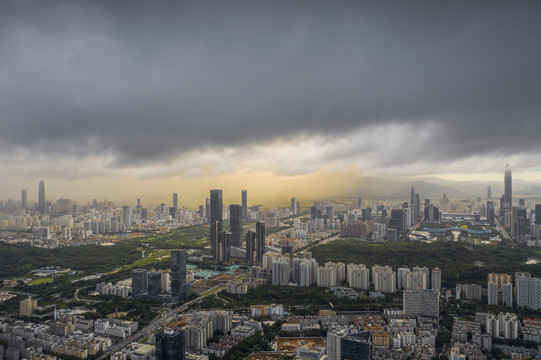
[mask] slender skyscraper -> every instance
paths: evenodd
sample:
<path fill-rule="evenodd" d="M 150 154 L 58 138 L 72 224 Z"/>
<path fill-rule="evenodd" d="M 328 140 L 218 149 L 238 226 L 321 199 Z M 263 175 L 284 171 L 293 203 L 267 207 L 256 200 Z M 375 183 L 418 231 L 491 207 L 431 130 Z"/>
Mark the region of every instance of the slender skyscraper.
<path fill-rule="evenodd" d="M 410 199 L 410 206 L 415 204 L 415 195 L 414 186 L 411 186 Z"/>
<path fill-rule="evenodd" d="M 242 235 L 242 212 L 243 208 L 239 205 L 230 205 L 230 220 L 231 242 L 231 246 L 241 247 L 242 241 L 241 237 Z"/>
<path fill-rule="evenodd" d="M 210 242 L 214 258 L 216 256 L 215 251 L 216 251 L 217 233 L 223 230 L 223 219 L 222 190 L 210 190 L 210 217 L 209 221 L 210 225 Z"/>
<path fill-rule="evenodd" d="M 178 193 L 173 193 L 173 208 L 175 209 L 175 213 L 178 209 Z"/>
<path fill-rule="evenodd" d="M 296 197 L 292 197 L 294 198 L 291 198 L 291 207 L 292 215 L 298 215 L 297 212 L 297 202 Z"/>
<path fill-rule="evenodd" d="M 39 185 L 39 191 L 38 208 L 38 212 L 41 214 L 45 214 L 46 209 L 45 196 L 45 192 L 44 181 L 42 180 L 40 180 Z"/>
<path fill-rule="evenodd" d="M 171 251 L 171 290 L 172 296 L 177 297 L 181 300 L 186 299 L 186 250 L 177 249 Z"/>
<path fill-rule="evenodd" d="M 256 233 L 252 231 L 247 231 L 246 234 L 246 261 L 251 264 L 254 262 L 254 251 L 256 239 Z"/>
<path fill-rule="evenodd" d="M 241 194 L 242 196 L 242 217 L 243 219 L 247 219 L 248 214 L 247 197 L 247 190 L 242 190 Z"/>
<path fill-rule="evenodd" d="M 265 245 L 266 241 L 265 236 L 265 223 L 260 222 L 256 222 L 256 263 L 261 264 L 263 259 L 263 255 L 265 252 Z"/>
<path fill-rule="evenodd" d="M 27 190 L 25 189 L 23 189 L 21 195 L 21 204 L 22 208 L 27 208 Z"/>
<path fill-rule="evenodd" d="M 512 175 L 511 168 L 509 164 L 507 164 L 505 168 L 504 187 L 504 204 L 509 208 L 513 207 L 512 206 Z"/>
<path fill-rule="evenodd" d="M 491 200 L 491 186 L 487 186 L 487 200 Z"/>

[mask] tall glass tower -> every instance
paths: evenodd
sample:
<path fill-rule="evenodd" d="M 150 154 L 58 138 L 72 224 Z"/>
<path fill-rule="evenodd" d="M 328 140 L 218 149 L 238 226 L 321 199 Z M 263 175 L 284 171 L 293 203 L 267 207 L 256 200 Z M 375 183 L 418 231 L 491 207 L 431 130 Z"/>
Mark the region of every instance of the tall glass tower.
<path fill-rule="evenodd" d="M 219 231 L 220 233 L 223 229 L 223 215 L 222 194 L 222 190 L 210 190 L 210 217 L 209 221 L 210 225 L 210 242 L 212 250 L 213 256 L 215 257 L 217 249 L 216 250 L 217 236 Z M 215 226 L 215 222 L 217 223 Z"/>
<path fill-rule="evenodd" d="M 186 298 L 186 250 L 179 249 L 171 250 L 171 291 L 172 295 L 179 298 L 180 301 Z"/>
<path fill-rule="evenodd" d="M 39 187 L 38 210 L 40 214 L 45 214 L 46 207 L 45 200 L 45 191 L 44 182 L 42 179 L 39 183 Z"/>
<path fill-rule="evenodd" d="M 509 208 L 511 208 L 512 204 L 512 174 L 510 165 L 508 163 L 505 168 L 504 185 L 504 204 Z"/>

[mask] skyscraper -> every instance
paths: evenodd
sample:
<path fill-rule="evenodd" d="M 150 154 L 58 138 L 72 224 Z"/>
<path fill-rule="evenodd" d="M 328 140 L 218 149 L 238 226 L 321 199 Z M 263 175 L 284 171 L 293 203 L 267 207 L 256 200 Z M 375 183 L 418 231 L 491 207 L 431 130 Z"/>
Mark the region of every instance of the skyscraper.
<path fill-rule="evenodd" d="M 256 263 L 261 264 L 263 259 L 263 255 L 265 252 L 265 223 L 259 222 L 257 222 L 256 225 Z"/>
<path fill-rule="evenodd" d="M 247 190 L 242 190 L 241 194 L 242 196 L 242 217 L 243 219 L 247 219 L 248 215 L 247 196 Z"/>
<path fill-rule="evenodd" d="M 222 231 L 223 227 L 223 219 L 222 190 L 210 190 L 210 217 L 209 221 L 210 225 L 210 243 L 212 250 L 214 259 L 216 260 L 216 256 L 215 254 L 216 250 L 217 236 L 217 232 Z"/>
<path fill-rule="evenodd" d="M 132 271 L 132 295 L 134 298 L 142 296 L 146 294 L 148 287 L 148 278 L 147 271 L 143 269 L 137 269 Z"/>
<path fill-rule="evenodd" d="M 410 199 L 410 206 L 415 204 L 415 195 L 414 186 L 411 186 Z"/>
<path fill-rule="evenodd" d="M 535 204 L 535 224 L 537 225 L 541 225 L 541 204 Z"/>
<path fill-rule="evenodd" d="M 25 189 L 23 189 L 21 193 L 21 204 L 22 208 L 27 208 L 27 190 Z"/>
<path fill-rule="evenodd" d="M 297 212 L 297 202 L 296 197 L 292 197 L 294 198 L 291 198 L 291 209 L 292 215 L 298 215 Z"/>
<path fill-rule="evenodd" d="M 45 192 L 44 181 L 42 180 L 40 180 L 39 185 L 39 189 L 38 208 L 38 212 L 41 214 L 45 214 L 46 209 L 45 196 Z"/>
<path fill-rule="evenodd" d="M 231 260 L 231 233 L 224 231 L 219 231 L 217 234 L 217 239 L 215 255 L 215 261 L 219 263 L 229 264 Z"/>
<path fill-rule="evenodd" d="M 173 193 L 173 207 L 175 210 L 175 214 L 178 209 L 178 193 Z"/>
<path fill-rule="evenodd" d="M 242 241 L 241 237 L 242 235 L 242 212 L 243 208 L 239 205 L 230 205 L 230 220 L 231 242 L 231 246 L 241 247 Z"/>
<path fill-rule="evenodd" d="M 490 200 L 491 198 L 491 186 L 487 186 L 487 200 Z"/>
<path fill-rule="evenodd" d="M 507 164 L 505 168 L 504 185 L 504 204 L 509 208 L 511 208 L 512 204 L 512 175 L 511 168 L 509 164 Z"/>
<path fill-rule="evenodd" d="M 153 296 L 159 296 L 162 291 L 162 273 L 157 271 L 151 271 L 147 273 L 148 279 L 148 285 L 147 289 L 148 295 Z"/>
<path fill-rule="evenodd" d="M 183 329 L 178 329 L 174 330 L 169 328 L 167 328 L 162 331 L 156 334 L 155 338 L 156 352 L 155 356 L 156 360 L 185 360 L 185 338 Z"/>
<path fill-rule="evenodd" d="M 254 262 L 254 253 L 256 238 L 256 233 L 252 231 L 247 231 L 246 234 L 246 261 L 251 264 Z"/>
<path fill-rule="evenodd" d="M 171 251 L 171 290 L 172 296 L 177 297 L 181 300 L 186 299 L 186 250 L 177 249 Z"/>

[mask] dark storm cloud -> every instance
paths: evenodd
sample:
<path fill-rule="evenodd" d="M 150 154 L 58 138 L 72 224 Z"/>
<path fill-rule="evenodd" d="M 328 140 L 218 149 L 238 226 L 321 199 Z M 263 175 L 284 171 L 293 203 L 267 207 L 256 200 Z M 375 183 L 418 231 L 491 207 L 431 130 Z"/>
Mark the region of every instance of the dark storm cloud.
<path fill-rule="evenodd" d="M 177 2 L 109 1 L 14 1 L 3 1 L 0 7 L 0 145 L 3 152 L 22 148 L 56 157 L 66 154 L 78 156 L 112 153 L 119 165 L 129 166 L 159 160 L 166 160 L 202 146 L 236 146 L 293 137 L 300 134 L 332 134 L 336 136 L 367 125 L 391 123 L 413 123 L 421 128 L 430 121 L 439 124 L 440 132 L 433 134 L 433 148 L 422 155 L 428 160 L 501 152 L 539 151 L 541 75 L 540 3 L 535 1 L 372 2 L 266 1 L 181 1 Z M 404 139 L 404 146 L 416 139 Z"/>

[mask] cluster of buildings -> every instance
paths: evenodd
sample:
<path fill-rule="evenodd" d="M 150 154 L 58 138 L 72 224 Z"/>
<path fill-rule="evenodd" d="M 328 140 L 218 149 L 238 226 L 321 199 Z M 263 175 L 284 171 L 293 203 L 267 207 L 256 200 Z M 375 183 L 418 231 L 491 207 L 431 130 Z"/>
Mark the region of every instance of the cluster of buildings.
<path fill-rule="evenodd" d="M 133 298 L 144 299 L 165 302 L 173 302 L 185 299 L 187 295 L 186 276 L 186 261 L 187 255 L 186 250 L 181 249 L 171 250 L 171 268 L 170 272 L 152 271 L 148 271 L 144 269 L 137 269 L 132 271 L 132 280 L 131 293 Z"/>
<path fill-rule="evenodd" d="M 530 273 L 524 272 L 515 273 L 514 281 L 511 275 L 503 273 L 502 274 L 494 273 L 488 274 L 487 279 L 487 287 L 486 292 L 488 305 L 501 305 L 511 307 L 514 305 L 532 310 L 537 310 L 541 308 L 541 278 L 532 277 Z M 456 284 L 456 298 L 464 300 L 473 299 L 481 299 L 484 294 L 484 290 L 480 285 L 474 284 Z"/>
<path fill-rule="evenodd" d="M 0 340 L 7 343 L 7 347 L 0 346 L 0 358 L 8 360 L 30 359 L 35 360 L 49 360 L 55 358 L 55 354 L 61 357 L 67 356 L 86 359 L 106 350 L 112 346 L 114 338 L 123 339 L 138 331 L 138 323 L 129 321 L 114 319 L 99 319 L 95 321 L 86 319 L 80 314 L 66 310 L 59 310 L 54 312 L 54 319 L 40 324 L 31 323 L 18 320 L 11 323 L 0 323 Z"/>

